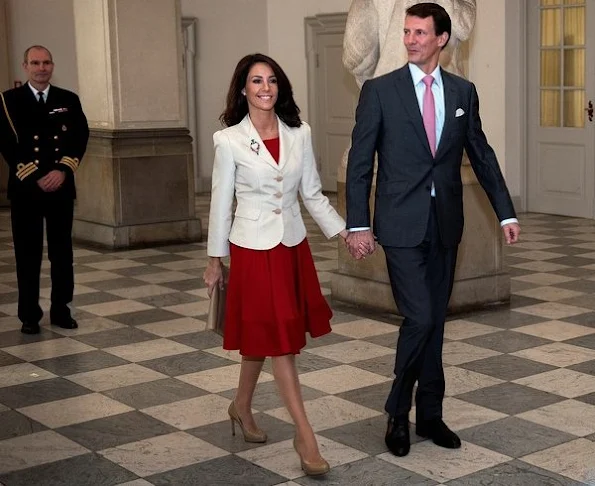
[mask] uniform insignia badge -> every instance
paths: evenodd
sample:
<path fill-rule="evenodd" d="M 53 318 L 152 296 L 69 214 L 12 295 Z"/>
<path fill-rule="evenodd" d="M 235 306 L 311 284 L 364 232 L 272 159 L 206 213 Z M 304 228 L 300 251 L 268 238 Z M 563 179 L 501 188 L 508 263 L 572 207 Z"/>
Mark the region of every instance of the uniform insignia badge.
<path fill-rule="evenodd" d="M 62 125 L 62 131 L 67 131 L 67 129 L 66 125 Z"/>

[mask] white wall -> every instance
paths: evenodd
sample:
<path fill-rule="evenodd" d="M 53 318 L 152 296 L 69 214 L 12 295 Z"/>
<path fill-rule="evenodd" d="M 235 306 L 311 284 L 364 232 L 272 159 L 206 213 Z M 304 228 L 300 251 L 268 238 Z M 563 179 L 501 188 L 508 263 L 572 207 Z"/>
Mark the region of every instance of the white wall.
<path fill-rule="evenodd" d="M 524 44 L 522 40 L 524 34 L 523 21 L 524 2 L 513 0 L 496 1 L 492 0 L 477 0 L 477 18 L 470 44 L 469 79 L 476 84 L 480 100 L 480 111 L 484 130 L 497 155 L 509 189 L 518 206 L 524 179 L 521 167 L 524 163 L 524 128 L 523 124 L 524 108 Z"/>
<path fill-rule="evenodd" d="M 9 20 L 11 72 L 10 73 L 11 83 L 15 80 L 26 81 L 21 65 L 25 49 L 34 44 L 40 44 L 45 46 L 52 52 L 55 65 L 55 69 L 52 82 L 67 89 L 78 91 L 78 78 L 75 45 L 73 2 L 78 0 L 8 0 L 8 16 Z"/>
<path fill-rule="evenodd" d="M 296 101 L 301 110 L 301 115 L 304 120 L 308 120 L 307 68 L 305 45 L 305 34 L 304 19 L 318 14 L 347 12 L 352 0 L 268 0 L 269 55 L 279 62 L 291 81 Z"/>
<path fill-rule="evenodd" d="M 507 183 L 517 209 L 526 210 L 526 164 L 527 148 L 526 139 L 527 135 L 526 78 L 526 6 L 525 1 L 511 0 L 506 0 L 506 89 L 506 116 L 505 120 L 506 142 L 505 158 L 506 162 L 505 173 Z"/>
<path fill-rule="evenodd" d="M 199 179 L 205 180 L 206 187 L 197 187 L 197 191 L 211 189 L 207 182 L 211 174 L 213 157 L 212 134 L 222 127 L 218 119 L 224 107 L 224 102 L 234 68 L 241 57 L 249 53 L 260 52 L 266 53 L 268 49 L 267 14 L 267 0 L 182 0 L 182 16 L 198 18 L 197 27 L 198 35 L 196 68 L 197 86 L 198 134 Z"/>

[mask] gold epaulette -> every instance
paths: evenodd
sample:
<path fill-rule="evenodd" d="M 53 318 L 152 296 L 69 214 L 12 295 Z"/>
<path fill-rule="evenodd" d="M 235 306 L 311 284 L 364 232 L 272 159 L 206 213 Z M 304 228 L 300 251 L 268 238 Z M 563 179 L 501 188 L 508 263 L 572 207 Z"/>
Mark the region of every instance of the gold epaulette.
<path fill-rule="evenodd" d="M 3 95 L 0 91 L 0 98 L 2 101 L 3 108 L 7 119 L 13 131 L 16 138 L 17 143 L 19 142 L 18 135 L 12 120 L 8 111 L 8 109 Z"/>
<path fill-rule="evenodd" d="M 69 167 L 72 171 L 73 173 L 77 170 L 80 163 L 79 159 L 66 156 L 63 156 L 60 161 L 60 163 L 65 165 Z"/>

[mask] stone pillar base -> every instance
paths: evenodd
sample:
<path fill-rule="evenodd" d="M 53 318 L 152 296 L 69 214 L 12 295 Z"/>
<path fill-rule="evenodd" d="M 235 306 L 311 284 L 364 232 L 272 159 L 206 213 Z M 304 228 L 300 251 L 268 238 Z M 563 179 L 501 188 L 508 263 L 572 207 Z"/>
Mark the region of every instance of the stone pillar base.
<path fill-rule="evenodd" d="M 167 243 L 199 241 L 201 237 L 201 223 L 195 216 L 193 165 L 191 140 L 186 129 L 101 130 L 95 128 L 91 134 L 87 152 L 76 175 L 77 197 L 73 234 L 75 240 L 112 248 L 127 248 Z"/>
<path fill-rule="evenodd" d="M 347 303 L 354 306 L 379 312 L 399 313 L 392 294 L 390 283 L 380 282 L 360 277 L 337 273 L 333 275 L 331 283 L 332 301 Z M 510 280 L 508 274 L 503 273 L 470 279 L 455 281 L 451 298 L 449 304 L 449 313 L 455 313 L 478 308 L 488 305 L 508 302 L 510 298 Z M 385 257 L 380 248 L 378 251 Z"/>
<path fill-rule="evenodd" d="M 455 312 L 497 303 L 510 301 L 510 276 L 503 270 L 502 237 L 499 223 L 483 190 L 477 181 L 469 165 L 463 165 L 462 169 L 465 227 L 462 241 L 459 247 L 453 292 L 449 305 L 449 311 Z M 333 276 L 331 284 L 331 293 L 333 300 L 381 312 L 398 312 L 392 294 L 383 250 L 379 246 L 374 254 L 364 260 L 356 261 L 349 254 L 343 245 L 339 245 L 338 270 Z M 345 214 L 345 183 L 338 180 L 338 207 L 341 214 Z M 376 192 L 373 186 L 372 195 Z"/>
<path fill-rule="evenodd" d="M 73 231 L 73 236 L 76 241 L 117 249 L 140 247 L 163 244 L 188 243 L 201 240 L 201 224 L 199 219 L 183 221 L 160 223 L 154 223 L 114 227 L 86 221 L 75 220 Z"/>

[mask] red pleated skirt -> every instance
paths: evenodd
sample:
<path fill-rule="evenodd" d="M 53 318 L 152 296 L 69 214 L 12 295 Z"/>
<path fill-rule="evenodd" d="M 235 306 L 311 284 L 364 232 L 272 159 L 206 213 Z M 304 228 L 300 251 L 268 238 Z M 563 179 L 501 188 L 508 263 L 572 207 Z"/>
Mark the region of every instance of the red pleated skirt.
<path fill-rule="evenodd" d="M 270 250 L 253 250 L 231 245 L 231 260 L 226 304 L 223 348 L 227 350 L 239 350 L 241 355 L 259 357 L 298 354 L 306 343 L 306 331 L 314 338 L 331 332 L 330 321 L 333 313 L 322 294 L 308 241 L 305 239 L 295 247 L 287 247 L 281 244 Z"/>

